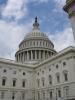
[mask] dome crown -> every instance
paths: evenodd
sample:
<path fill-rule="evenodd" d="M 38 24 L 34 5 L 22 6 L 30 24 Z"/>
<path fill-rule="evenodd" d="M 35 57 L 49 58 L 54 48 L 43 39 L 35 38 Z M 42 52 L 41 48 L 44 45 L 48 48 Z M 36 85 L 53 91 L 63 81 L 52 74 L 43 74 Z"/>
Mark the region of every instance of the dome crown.
<path fill-rule="evenodd" d="M 37 20 L 37 17 L 35 17 L 35 21 L 33 25 L 33 30 L 39 29 L 39 24 Z"/>
<path fill-rule="evenodd" d="M 49 39 L 48 38 L 48 37 L 45 33 L 41 32 L 39 26 L 40 26 L 38 22 L 38 18 L 36 16 L 35 18 L 35 22 L 33 23 L 33 27 L 32 32 L 30 32 L 27 34 L 26 35 L 24 38 L 24 40 L 34 38 L 40 38 L 38 37 L 43 38 Z"/>

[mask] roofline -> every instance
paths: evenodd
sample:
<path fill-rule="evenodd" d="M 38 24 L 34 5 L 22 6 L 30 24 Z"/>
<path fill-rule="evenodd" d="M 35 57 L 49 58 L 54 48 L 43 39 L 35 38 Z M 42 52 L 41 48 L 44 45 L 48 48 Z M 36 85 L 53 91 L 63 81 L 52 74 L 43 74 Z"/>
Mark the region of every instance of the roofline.
<path fill-rule="evenodd" d="M 1 58 L 0 59 L 0 63 L 9 64 L 9 65 L 13 65 L 26 68 L 31 68 L 32 69 L 34 65 L 30 66 L 32 65 L 29 66 L 29 65 L 17 62 L 14 60 L 7 59 Z"/>
<path fill-rule="evenodd" d="M 61 56 L 66 54 L 70 52 L 74 52 L 75 54 L 75 47 L 69 46 L 71 47 L 68 47 L 63 50 L 59 52 L 55 55 L 48 59 L 42 62 L 37 65 L 29 65 L 21 63 L 16 62 L 15 60 L 11 60 L 2 58 L 0 58 L 0 63 L 5 63 L 6 64 L 13 65 L 25 68 L 35 69 L 42 65 L 47 63 L 48 62 L 52 61 L 58 58 L 58 57 L 62 57 Z M 75 55 L 74 54 L 74 56 L 75 56 Z"/>
<path fill-rule="evenodd" d="M 68 47 L 64 49 L 63 50 L 58 52 L 57 54 L 46 60 L 41 63 L 40 63 L 34 67 L 37 68 L 42 65 L 53 60 L 57 59 L 58 57 L 62 57 L 61 56 L 66 54 L 70 52 L 74 52 L 75 54 L 75 47 L 71 46 L 69 47 Z M 74 54 L 74 56 L 75 56 L 75 55 Z"/>
<path fill-rule="evenodd" d="M 54 50 L 56 49 L 51 49 L 43 47 L 29 47 L 30 48 L 21 49 L 23 50 L 18 50 L 15 54 L 16 57 L 17 53 L 20 53 L 26 51 L 32 50 L 34 49 L 32 48 L 36 48 L 34 50 L 37 50 L 36 49 L 39 50 L 43 49 L 46 50 L 51 51 L 56 53 L 58 52 Z M 38 49 L 37 49 L 37 48 L 38 48 Z"/>

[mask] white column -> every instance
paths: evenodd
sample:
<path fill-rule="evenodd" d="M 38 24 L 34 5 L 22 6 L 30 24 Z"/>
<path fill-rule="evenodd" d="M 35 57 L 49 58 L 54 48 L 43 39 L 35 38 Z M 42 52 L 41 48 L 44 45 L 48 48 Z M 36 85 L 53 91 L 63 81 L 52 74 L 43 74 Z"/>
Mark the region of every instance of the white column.
<path fill-rule="evenodd" d="M 35 49 L 35 60 L 37 60 L 37 51 Z"/>
<path fill-rule="evenodd" d="M 24 61 L 24 51 L 23 53 L 23 63 Z"/>
<path fill-rule="evenodd" d="M 43 58 L 45 61 L 45 51 L 43 51 Z"/>

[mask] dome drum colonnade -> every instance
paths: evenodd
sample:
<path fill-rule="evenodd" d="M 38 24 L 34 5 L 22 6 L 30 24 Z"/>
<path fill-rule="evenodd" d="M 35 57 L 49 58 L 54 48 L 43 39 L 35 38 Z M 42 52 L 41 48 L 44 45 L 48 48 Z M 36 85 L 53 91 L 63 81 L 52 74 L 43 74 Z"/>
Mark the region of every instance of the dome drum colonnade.
<path fill-rule="evenodd" d="M 24 39 L 20 44 L 19 46 L 19 50 L 17 51 L 16 56 L 15 54 L 16 60 L 17 62 L 21 62 L 26 63 L 30 61 L 31 62 L 38 62 L 46 59 L 50 57 L 55 54 L 56 54 L 56 51 L 54 49 L 54 45 L 53 44 L 44 33 L 40 32 L 39 25 L 38 21 L 37 23 L 37 18 L 35 18 L 35 23 L 33 24 L 33 28 L 32 32 L 27 34 Z"/>

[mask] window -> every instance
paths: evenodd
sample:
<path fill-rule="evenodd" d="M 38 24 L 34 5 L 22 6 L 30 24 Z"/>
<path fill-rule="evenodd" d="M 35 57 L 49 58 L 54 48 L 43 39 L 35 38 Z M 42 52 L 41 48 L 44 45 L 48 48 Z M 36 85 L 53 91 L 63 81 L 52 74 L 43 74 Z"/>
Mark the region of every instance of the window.
<path fill-rule="evenodd" d="M 22 95 L 22 99 L 25 99 L 25 93 L 23 91 Z"/>
<path fill-rule="evenodd" d="M 41 40 L 40 42 L 40 47 L 41 45 Z"/>
<path fill-rule="evenodd" d="M 42 81 L 42 86 L 44 87 L 45 84 L 45 80 L 43 76 Z"/>
<path fill-rule="evenodd" d="M 60 81 L 60 76 L 58 74 L 57 79 L 58 84 Z"/>
<path fill-rule="evenodd" d="M 40 99 L 40 93 L 38 91 L 38 100 Z"/>
<path fill-rule="evenodd" d="M 60 74 L 58 73 L 56 73 L 56 77 L 58 84 L 60 81 Z"/>
<path fill-rule="evenodd" d="M 16 74 L 16 71 L 14 71 L 13 74 Z"/>
<path fill-rule="evenodd" d="M 4 69 L 3 72 L 6 73 L 6 69 Z"/>
<path fill-rule="evenodd" d="M 69 86 L 66 86 L 62 89 L 64 89 L 64 94 L 65 98 L 67 96 L 69 96 Z"/>
<path fill-rule="evenodd" d="M 42 74 L 44 74 L 44 71 L 42 71 Z"/>
<path fill-rule="evenodd" d="M 67 81 L 68 81 L 68 72 L 66 71 L 62 72 L 64 73 L 64 80 Z"/>
<path fill-rule="evenodd" d="M 58 90 L 58 97 L 61 97 L 61 92 L 62 91 Z"/>
<path fill-rule="evenodd" d="M 23 76 L 24 75 L 27 73 L 23 72 Z"/>
<path fill-rule="evenodd" d="M 66 62 L 63 62 L 63 66 L 67 65 L 66 64 Z"/>
<path fill-rule="evenodd" d="M 49 68 L 49 71 L 51 71 L 51 68 Z"/>
<path fill-rule="evenodd" d="M 52 77 L 53 76 L 49 75 L 49 84 L 52 85 Z"/>
<path fill-rule="evenodd" d="M 58 69 L 59 65 L 58 67 L 58 63 L 56 66 L 56 69 Z"/>
<path fill-rule="evenodd" d="M 6 82 L 6 78 L 3 78 L 2 81 L 2 86 L 5 86 Z"/>
<path fill-rule="evenodd" d="M 50 99 L 52 99 L 52 90 L 50 93 Z"/>
<path fill-rule="evenodd" d="M 15 99 L 15 93 L 13 91 L 12 95 L 12 99 Z"/>
<path fill-rule="evenodd" d="M 17 86 L 16 85 L 16 79 L 13 79 L 13 87 Z"/>
<path fill-rule="evenodd" d="M 39 72 L 37 73 L 38 75 L 39 77 Z"/>
<path fill-rule="evenodd" d="M 40 83 L 40 79 L 37 79 L 37 84 L 39 88 Z"/>
<path fill-rule="evenodd" d="M 5 92 L 3 90 L 1 93 L 1 99 L 4 99 Z"/>
<path fill-rule="evenodd" d="M 69 87 L 67 85 L 66 90 L 66 96 L 70 95 L 69 94 Z"/>
<path fill-rule="evenodd" d="M 43 99 L 45 99 L 45 92 L 43 92 Z"/>
<path fill-rule="evenodd" d="M 26 83 L 25 79 L 24 81 L 23 79 L 22 86 L 23 87 L 25 87 Z"/>

